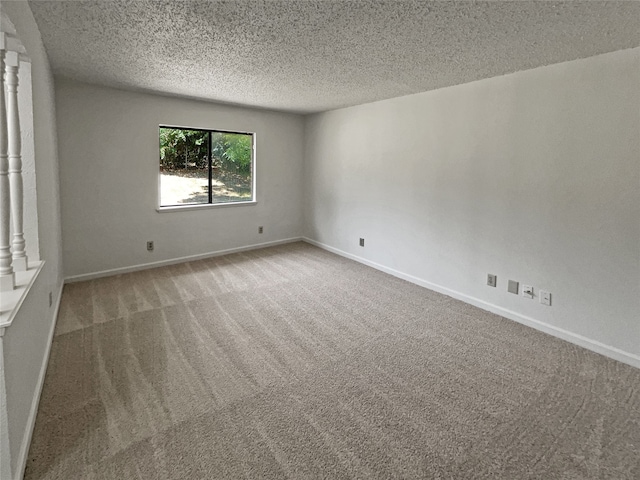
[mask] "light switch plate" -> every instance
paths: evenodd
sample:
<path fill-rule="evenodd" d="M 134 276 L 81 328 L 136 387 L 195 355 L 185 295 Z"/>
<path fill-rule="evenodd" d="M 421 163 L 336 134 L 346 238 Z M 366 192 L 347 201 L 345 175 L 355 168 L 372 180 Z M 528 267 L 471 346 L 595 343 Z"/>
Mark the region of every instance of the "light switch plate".
<path fill-rule="evenodd" d="M 528 285 L 523 285 L 522 290 L 522 296 L 524 296 L 528 298 L 533 299 L 534 295 L 533 291 L 533 287 Z"/>
<path fill-rule="evenodd" d="M 492 287 L 496 287 L 497 283 L 497 276 L 493 274 L 488 274 L 487 277 L 487 285 Z"/>
<path fill-rule="evenodd" d="M 518 294 L 519 284 L 519 282 L 511 280 L 509 280 L 508 283 L 508 291 L 509 293 Z"/>

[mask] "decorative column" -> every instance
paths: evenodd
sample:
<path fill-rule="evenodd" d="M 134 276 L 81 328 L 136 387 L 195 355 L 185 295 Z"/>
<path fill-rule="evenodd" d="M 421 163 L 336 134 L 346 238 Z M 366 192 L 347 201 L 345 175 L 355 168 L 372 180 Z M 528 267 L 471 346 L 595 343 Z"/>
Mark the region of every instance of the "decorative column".
<path fill-rule="evenodd" d="M 0 77 L 2 78 L 0 92 L 0 292 L 13 290 L 15 286 L 15 277 L 12 266 L 12 257 L 10 249 L 10 195 L 8 171 L 9 166 L 7 148 L 8 138 L 4 80 L 5 63 L 6 37 L 5 32 L 0 32 Z"/>
<path fill-rule="evenodd" d="M 6 54 L 6 74 L 5 81 L 7 89 L 7 116 L 9 172 L 11 208 L 11 214 L 13 229 L 12 251 L 13 255 L 13 269 L 17 272 L 27 270 L 27 260 L 23 230 L 23 190 L 21 148 L 21 136 L 18 105 L 18 82 L 19 52 L 9 51 Z"/>

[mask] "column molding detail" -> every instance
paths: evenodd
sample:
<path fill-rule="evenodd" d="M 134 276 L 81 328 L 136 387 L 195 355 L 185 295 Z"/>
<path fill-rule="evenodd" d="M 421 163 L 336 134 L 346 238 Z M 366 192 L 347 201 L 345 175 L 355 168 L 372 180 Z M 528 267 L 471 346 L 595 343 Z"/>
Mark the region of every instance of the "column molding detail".
<path fill-rule="evenodd" d="M 12 266 L 12 257 L 10 247 L 10 194 L 8 170 L 9 166 L 8 159 L 8 138 L 4 80 L 5 62 L 5 54 L 7 38 L 5 32 L 0 32 L 0 75 L 1 79 L 0 96 L 0 291 L 11 291 L 15 286 L 15 277 Z"/>
<path fill-rule="evenodd" d="M 9 51 L 6 55 L 6 70 L 5 79 L 7 94 L 6 106 L 7 112 L 8 148 L 11 215 L 13 229 L 12 250 L 14 271 L 26 271 L 28 267 L 28 261 L 25 249 L 25 242 L 23 230 L 23 189 L 21 147 L 21 135 L 18 105 L 18 85 L 19 81 L 18 72 L 20 63 L 19 52 Z"/>

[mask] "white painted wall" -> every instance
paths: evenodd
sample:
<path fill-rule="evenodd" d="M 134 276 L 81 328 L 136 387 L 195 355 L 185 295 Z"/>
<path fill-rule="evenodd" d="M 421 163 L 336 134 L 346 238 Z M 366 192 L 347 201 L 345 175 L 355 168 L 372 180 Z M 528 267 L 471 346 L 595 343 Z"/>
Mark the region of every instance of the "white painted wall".
<path fill-rule="evenodd" d="M 544 322 L 539 327 L 603 351 L 603 343 L 608 353 L 640 366 L 640 49 L 635 48 L 420 94 L 309 116 L 306 121 L 305 142 L 306 237 L 350 255 L 414 277 L 441 290 L 448 289 L 458 297 L 527 323 Z M 505 292 L 508 278 L 553 292 L 553 307 Z M 498 274 L 498 288 L 486 287 L 486 273 Z M 358 247 L 358 237 L 366 238 L 366 248 Z"/>
<path fill-rule="evenodd" d="M 26 226 L 30 226 L 29 219 L 37 218 L 40 256 L 46 263 L 11 326 L 6 332 L 3 340 L 4 346 L 10 449 L 14 478 L 21 478 L 35 417 L 43 373 L 46 366 L 50 337 L 55 321 L 55 309 L 62 286 L 62 267 L 58 169 L 53 80 L 41 37 L 27 2 L 2 2 L 3 13 L 7 14 L 13 24 L 31 59 L 31 69 L 33 100 L 33 140 L 35 159 L 38 215 L 26 217 Z M 49 308 L 49 292 L 53 292 L 53 306 Z M 32 177 L 25 181 L 25 188 L 30 188 Z M 30 160 L 25 162 L 25 168 L 29 168 Z M 35 200 L 35 194 L 27 192 Z M 29 154 L 29 145 L 24 154 Z"/>
<path fill-rule="evenodd" d="M 62 220 L 65 276 L 70 277 L 269 242 L 302 236 L 302 184 L 303 124 L 301 116 L 119 90 L 56 79 L 56 91 L 60 157 Z M 212 208 L 168 213 L 158 213 L 158 128 L 162 124 L 256 132 L 257 205 Z M 145 250 L 148 239 L 155 241 L 155 250 L 152 254 Z M 264 235 L 257 234 L 259 225 L 264 225 Z"/>

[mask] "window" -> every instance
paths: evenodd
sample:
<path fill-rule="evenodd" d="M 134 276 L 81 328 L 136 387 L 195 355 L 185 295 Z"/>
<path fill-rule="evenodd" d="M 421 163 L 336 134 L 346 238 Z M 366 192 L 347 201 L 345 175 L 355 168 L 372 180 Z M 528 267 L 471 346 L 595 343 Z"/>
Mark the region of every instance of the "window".
<path fill-rule="evenodd" d="M 160 207 L 172 207 L 194 205 L 210 205 L 246 203 L 254 201 L 255 135 L 251 133 L 210 130 L 165 126 L 159 126 L 160 202 Z"/>

